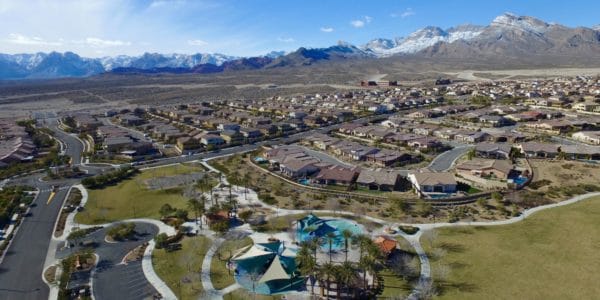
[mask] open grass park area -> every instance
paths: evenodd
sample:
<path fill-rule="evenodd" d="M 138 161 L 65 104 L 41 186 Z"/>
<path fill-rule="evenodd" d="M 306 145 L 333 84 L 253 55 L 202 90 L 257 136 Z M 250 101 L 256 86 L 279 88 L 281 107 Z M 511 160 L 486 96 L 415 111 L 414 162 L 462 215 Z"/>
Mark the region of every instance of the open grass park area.
<path fill-rule="evenodd" d="M 176 295 L 180 299 L 199 299 L 203 291 L 199 273 L 201 269 L 203 258 L 210 247 L 212 243 L 210 239 L 204 236 L 196 236 L 189 238 L 185 238 L 181 241 L 182 247 L 180 250 L 169 252 L 164 249 L 155 249 L 152 254 L 152 261 L 154 269 L 157 274 L 169 287 Z"/>
<path fill-rule="evenodd" d="M 122 181 L 116 184 L 100 189 L 92 189 L 88 190 L 89 197 L 84 210 L 76 215 L 75 219 L 78 223 L 87 224 L 98 224 L 133 218 L 149 218 L 160 219 L 159 208 L 166 203 L 170 204 L 173 208 L 186 208 L 186 200 L 182 195 L 182 188 L 149 189 L 146 184 L 146 180 L 156 178 L 166 177 L 203 171 L 202 167 L 186 164 L 179 164 L 170 166 L 145 170 L 133 177 Z"/>
<path fill-rule="evenodd" d="M 425 237 L 421 240 L 432 258 L 432 270 L 440 299 L 594 299 L 600 295 L 600 275 L 597 271 L 600 267 L 599 251 L 600 247 L 600 196 L 570 205 L 539 212 L 521 222 L 509 225 L 486 227 L 461 227 L 440 229 L 430 238 Z"/>

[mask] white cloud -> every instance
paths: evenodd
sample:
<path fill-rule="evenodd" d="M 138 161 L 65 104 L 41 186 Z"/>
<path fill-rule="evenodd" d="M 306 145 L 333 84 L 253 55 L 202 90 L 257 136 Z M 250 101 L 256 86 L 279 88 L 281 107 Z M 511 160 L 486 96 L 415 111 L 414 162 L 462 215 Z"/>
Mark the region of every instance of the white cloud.
<path fill-rule="evenodd" d="M 322 27 L 321 26 L 320 31 L 324 32 L 329 33 L 333 32 L 335 30 L 331 27 Z"/>
<path fill-rule="evenodd" d="M 199 39 L 196 39 L 192 40 L 188 40 L 187 43 L 192 46 L 204 46 L 208 44 L 207 42 Z"/>
<path fill-rule="evenodd" d="M 290 37 L 280 37 L 279 36 L 278 41 L 286 43 L 290 43 L 295 42 L 295 39 L 294 39 Z"/>
<path fill-rule="evenodd" d="M 415 15 L 417 13 L 411 8 L 407 8 L 407 9 L 400 13 L 393 13 L 389 15 L 394 18 L 398 17 L 405 18 Z"/>
<path fill-rule="evenodd" d="M 354 20 L 350 22 L 351 25 L 356 28 L 361 28 L 365 26 L 365 22 L 361 20 Z"/>
<path fill-rule="evenodd" d="M 25 45 L 48 46 L 59 46 L 63 43 L 51 41 L 47 41 L 39 37 L 32 37 L 26 36 L 19 34 L 13 33 L 8 34 L 8 39 L 3 40 L 8 43 L 20 45 Z"/>
<path fill-rule="evenodd" d="M 89 37 L 85 39 L 85 43 L 93 47 L 104 48 L 109 47 L 113 47 L 130 46 L 132 42 L 128 42 L 119 40 L 106 40 L 98 38 L 93 37 Z"/>
<path fill-rule="evenodd" d="M 356 28 L 361 28 L 365 26 L 367 24 L 372 22 L 373 18 L 369 16 L 364 16 L 362 19 L 354 20 L 350 22 L 351 25 Z"/>

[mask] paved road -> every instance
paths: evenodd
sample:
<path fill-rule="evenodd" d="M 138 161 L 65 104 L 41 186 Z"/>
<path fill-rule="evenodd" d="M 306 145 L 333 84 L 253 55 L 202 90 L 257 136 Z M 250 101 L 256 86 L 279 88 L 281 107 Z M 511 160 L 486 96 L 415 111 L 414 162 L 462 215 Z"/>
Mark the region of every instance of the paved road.
<path fill-rule="evenodd" d="M 428 167 L 431 171 L 440 172 L 450 169 L 457 158 L 466 153 L 475 146 L 460 146 L 455 148 L 454 148 L 443 153 L 439 155 L 432 161 Z"/>
<path fill-rule="evenodd" d="M 66 133 L 58 128 L 58 122 L 54 119 L 50 120 L 50 118 L 47 122 L 46 126 L 55 133 L 55 137 L 62 141 L 66 145 L 65 154 L 72 158 L 73 165 L 77 165 L 81 164 L 82 154 L 84 149 L 84 145 L 82 143 L 74 134 L 70 134 Z"/>
<path fill-rule="evenodd" d="M 141 260 L 129 263 L 126 265 L 121 263 L 125 255 L 133 249 L 145 242 L 150 240 L 158 233 L 158 229 L 155 225 L 144 223 L 135 223 L 137 235 L 135 240 L 113 243 L 108 243 L 104 240 L 108 227 L 97 231 L 87 236 L 84 240 L 93 240 L 97 245 L 95 252 L 100 258 L 92 278 L 94 297 L 99 300 L 108 299 L 130 299 L 135 300 L 150 299 L 157 293 L 153 286 L 147 280 L 143 272 L 141 264 Z M 63 258 L 78 250 L 78 245 L 72 249 L 66 249 L 58 252 L 57 257 Z"/>
<path fill-rule="evenodd" d="M 67 189 L 61 189 L 55 196 L 49 204 L 47 204 L 50 194 L 49 190 L 43 190 L 33 202 L 37 205 L 31 209 L 32 216 L 25 218 L 14 237 L 11 245 L 7 250 L 6 256 L 0 265 L 0 299 L 13 299 L 17 300 L 28 299 L 48 299 L 49 288 L 42 280 L 42 272 L 54 226 L 67 192 Z"/>

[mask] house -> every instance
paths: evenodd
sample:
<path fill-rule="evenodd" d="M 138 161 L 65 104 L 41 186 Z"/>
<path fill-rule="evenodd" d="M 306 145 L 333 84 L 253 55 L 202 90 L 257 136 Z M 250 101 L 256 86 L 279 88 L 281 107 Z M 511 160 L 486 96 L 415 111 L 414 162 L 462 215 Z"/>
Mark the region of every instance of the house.
<path fill-rule="evenodd" d="M 221 136 L 212 134 L 205 134 L 200 137 L 200 143 L 208 147 L 218 147 L 225 144 L 225 141 Z"/>
<path fill-rule="evenodd" d="M 243 137 L 249 141 L 255 141 L 259 139 L 263 136 L 263 133 L 258 129 L 254 128 L 242 127 L 239 132 L 241 133 Z"/>
<path fill-rule="evenodd" d="M 240 127 L 240 125 L 236 123 L 221 123 L 217 125 L 217 129 L 224 131 L 226 130 L 239 131 Z"/>
<path fill-rule="evenodd" d="M 580 131 L 582 132 L 577 132 L 572 134 L 572 138 L 579 141 L 587 143 L 596 145 L 600 145 L 600 131 Z"/>
<path fill-rule="evenodd" d="M 403 165 L 408 163 L 414 158 L 410 154 L 406 153 L 402 153 L 394 150 L 383 149 L 378 152 L 366 155 L 366 160 L 373 163 L 378 166 L 382 167 L 386 167 L 394 165 L 399 164 Z"/>
<path fill-rule="evenodd" d="M 480 143 L 475 146 L 475 152 L 478 157 L 488 158 L 501 159 L 508 159 L 510 156 L 511 148 L 512 148 L 510 144 L 490 143 Z"/>
<path fill-rule="evenodd" d="M 527 157 L 536 158 L 554 158 L 558 156 L 559 150 L 559 145 L 555 144 L 551 144 L 535 142 L 526 142 L 518 145 L 517 146 L 521 153 L 525 154 Z"/>
<path fill-rule="evenodd" d="M 183 154 L 191 153 L 200 149 L 201 148 L 201 144 L 200 143 L 197 139 L 187 136 L 185 137 L 181 137 L 177 139 L 177 143 L 176 146 L 179 152 Z"/>
<path fill-rule="evenodd" d="M 356 181 L 358 186 L 364 188 L 371 190 L 376 190 L 387 191 L 400 190 L 403 186 L 402 178 L 399 173 L 395 171 L 378 169 L 374 170 L 370 169 L 362 169 Z"/>
<path fill-rule="evenodd" d="M 600 160 L 600 147 L 596 146 L 584 145 L 563 145 L 558 149 L 564 154 L 566 158 L 571 159 L 599 160 Z"/>
<path fill-rule="evenodd" d="M 359 169 L 355 167 L 349 168 L 347 167 L 334 165 L 326 168 L 321 168 L 311 181 L 319 184 L 328 185 L 342 185 L 347 186 L 353 184 L 359 174 Z"/>
<path fill-rule="evenodd" d="M 479 177 L 490 178 L 494 178 L 504 180 L 506 180 L 513 171 L 513 166 L 511 162 L 507 160 L 484 159 L 478 158 L 474 158 L 476 159 L 468 160 L 459 164 L 456 167 L 457 174 L 462 175 L 474 175 Z"/>
<path fill-rule="evenodd" d="M 283 174 L 289 177 L 294 178 L 300 178 L 307 177 L 314 174 L 320 170 L 316 165 L 320 162 L 316 159 L 311 157 L 303 158 L 299 158 L 291 157 L 279 163 L 280 170 Z"/>
<path fill-rule="evenodd" d="M 423 172 L 418 172 L 409 174 L 408 177 L 409 180 L 412 184 L 415 190 L 418 194 L 425 195 L 433 193 L 455 193 L 457 190 L 457 183 L 455 178 L 453 174 L 449 172 L 435 172 L 425 171 Z"/>
<path fill-rule="evenodd" d="M 228 144 L 241 144 L 244 142 L 244 138 L 243 134 L 237 131 L 233 130 L 224 130 L 224 131 L 220 133 L 221 138 Z"/>

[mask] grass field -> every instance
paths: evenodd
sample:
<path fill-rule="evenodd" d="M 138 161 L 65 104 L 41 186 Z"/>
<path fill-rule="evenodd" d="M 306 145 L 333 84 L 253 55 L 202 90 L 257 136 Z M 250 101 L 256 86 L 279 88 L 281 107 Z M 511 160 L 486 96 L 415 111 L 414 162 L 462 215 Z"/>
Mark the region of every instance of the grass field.
<path fill-rule="evenodd" d="M 201 296 L 202 290 L 202 285 L 199 274 L 204 256 L 210 247 L 211 243 L 209 238 L 202 236 L 182 239 L 182 249 L 171 252 L 167 252 L 163 249 L 155 249 L 152 254 L 152 261 L 154 269 L 157 274 L 169 287 L 176 295 L 180 299 L 197 299 Z"/>
<path fill-rule="evenodd" d="M 444 254 L 439 258 L 432 261 L 433 274 L 437 281 L 441 299 L 596 299 L 600 293 L 600 258 L 599 254 L 600 246 L 600 196 L 571 205 L 540 212 L 521 222 L 510 225 L 494 227 L 462 227 L 439 229 L 432 246 Z M 423 240 L 424 247 L 432 250 L 430 243 Z"/>
<path fill-rule="evenodd" d="M 83 212 L 79 213 L 75 216 L 75 220 L 79 223 L 86 224 L 98 224 L 133 218 L 152 218 L 157 219 L 160 217 L 159 212 L 160 207 L 166 203 L 170 204 L 173 208 L 186 208 L 186 199 L 182 196 L 181 189 L 149 190 L 145 185 L 144 181 L 151 178 L 162 177 L 195 172 L 202 171 L 200 167 L 185 165 L 175 165 L 166 167 L 151 169 L 143 171 L 134 177 L 123 181 L 115 185 L 100 189 L 88 190 L 89 197 Z"/>
<path fill-rule="evenodd" d="M 229 272 L 226 267 L 226 264 L 231 255 L 232 255 L 238 250 L 253 243 L 249 237 L 239 240 L 226 240 L 217 250 L 211 261 L 210 278 L 215 289 L 222 289 L 234 283 L 233 271 Z"/>
<path fill-rule="evenodd" d="M 377 299 L 403 299 L 410 294 L 412 288 L 411 284 L 402 278 L 396 275 L 388 269 L 385 269 L 379 273 L 383 280 L 383 286 L 384 288 L 381 294 L 377 295 Z"/>

